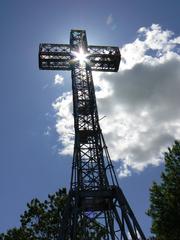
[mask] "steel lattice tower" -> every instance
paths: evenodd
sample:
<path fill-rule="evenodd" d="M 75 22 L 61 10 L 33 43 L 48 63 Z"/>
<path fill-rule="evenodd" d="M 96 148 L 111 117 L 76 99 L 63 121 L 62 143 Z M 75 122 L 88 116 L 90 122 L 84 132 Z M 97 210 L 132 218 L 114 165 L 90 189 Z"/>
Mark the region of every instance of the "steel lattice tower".
<path fill-rule="evenodd" d="M 92 71 L 98 71 L 117 72 L 119 67 L 120 59 L 119 47 L 101 46 L 88 46 L 85 30 L 71 30 L 70 39 L 70 44 L 40 44 L 39 57 L 39 65 L 40 69 L 49 70 L 71 70 L 72 74 L 73 106 L 75 136 L 74 153 L 73 158 L 71 183 L 67 205 L 65 209 L 62 223 L 62 229 L 59 240 L 75 240 L 79 239 L 84 240 L 102 239 L 107 240 L 128 240 L 130 235 L 132 240 L 142 239 L 146 239 L 126 199 L 118 183 L 115 173 L 99 123 L 98 112 L 92 75 Z M 77 57 L 81 52 L 81 57 Z"/>

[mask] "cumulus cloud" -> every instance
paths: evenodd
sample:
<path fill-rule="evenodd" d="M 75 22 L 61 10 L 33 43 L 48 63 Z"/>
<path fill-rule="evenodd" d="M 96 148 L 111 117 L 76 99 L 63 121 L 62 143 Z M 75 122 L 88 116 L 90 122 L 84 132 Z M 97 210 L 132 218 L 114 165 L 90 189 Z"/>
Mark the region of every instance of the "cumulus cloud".
<path fill-rule="evenodd" d="M 63 76 L 62 76 L 58 74 L 56 74 L 54 80 L 54 84 L 57 85 L 61 85 L 64 81 L 64 80 Z"/>
<path fill-rule="evenodd" d="M 73 118 L 72 111 L 72 93 L 70 92 L 65 92 L 63 95 L 56 99 L 56 100 L 53 104 L 53 108 L 55 109 L 56 113 L 57 120 L 56 124 L 56 128 L 57 132 L 59 135 L 59 140 L 62 144 L 63 147 L 59 151 L 60 154 L 67 155 L 72 155 L 73 151 L 74 137 Z"/>
<path fill-rule="evenodd" d="M 126 44 L 121 48 L 122 60 L 119 73 L 103 73 L 93 74 L 96 88 L 96 93 L 100 117 L 106 116 L 100 123 L 107 143 L 112 160 L 121 161 L 121 166 L 118 170 L 119 177 L 130 176 L 132 171 L 141 171 L 149 165 L 158 166 L 162 161 L 162 154 L 175 138 L 180 140 L 180 110 L 179 106 L 180 100 L 180 53 L 179 51 L 180 37 L 175 37 L 172 31 L 164 30 L 158 24 L 153 24 L 150 28 L 142 27 L 137 31 L 137 38 L 131 43 Z M 72 95 L 70 92 L 63 94 L 53 105 L 57 113 L 57 123 L 56 127 L 63 147 L 60 152 L 63 154 L 72 154 L 73 138 Z"/>

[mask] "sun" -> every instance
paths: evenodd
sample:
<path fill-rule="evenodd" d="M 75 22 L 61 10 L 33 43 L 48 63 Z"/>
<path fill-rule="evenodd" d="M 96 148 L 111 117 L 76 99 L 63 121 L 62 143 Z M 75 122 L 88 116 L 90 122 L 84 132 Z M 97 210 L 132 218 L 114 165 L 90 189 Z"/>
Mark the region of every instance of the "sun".
<path fill-rule="evenodd" d="M 79 61 L 80 65 L 84 65 L 83 64 L 88 61 L 87 56 L 90 54 L 85 53 L 83 49 L 83 48 L 80 47 L 78 52 L 73 51 L 72 53 L 75 57 L 74 61 L 75 59 L 75 61 Z"/>

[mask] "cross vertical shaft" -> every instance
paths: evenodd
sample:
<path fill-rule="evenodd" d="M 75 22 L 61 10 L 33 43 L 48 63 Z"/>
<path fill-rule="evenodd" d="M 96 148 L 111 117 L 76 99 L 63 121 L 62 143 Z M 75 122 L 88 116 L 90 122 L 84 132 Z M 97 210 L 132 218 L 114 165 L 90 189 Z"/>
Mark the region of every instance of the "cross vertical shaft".
<path fill-rule="evenodd" d="M 70 37 L 70 44 L 40 44 L 39 59 L 39 65 L 41 69 L 54 70 L 72 70 L 73 107 L 75 138 L 72 170 L 71 183 L 67 205 L 65 209 L 62 224 L 62 230 L 60 234 L 60 239 L 65 240 L 87 239 L 128 240 L 128 234 L 135 240 L 141 239 L 145 240 L 145 237 L 118 183 L 103 135 L 100 127 L 94 87 L 92 75 L 92 71 L 107 71 L 114 72 L 118 71 L 120 59 L 120 53 L 118 47 L 101 46 L 88 46 L 86 32 L 82 30 L 72 30 Z M 76 57 L 81 50 L 84 54 L 83 63 Z"/>

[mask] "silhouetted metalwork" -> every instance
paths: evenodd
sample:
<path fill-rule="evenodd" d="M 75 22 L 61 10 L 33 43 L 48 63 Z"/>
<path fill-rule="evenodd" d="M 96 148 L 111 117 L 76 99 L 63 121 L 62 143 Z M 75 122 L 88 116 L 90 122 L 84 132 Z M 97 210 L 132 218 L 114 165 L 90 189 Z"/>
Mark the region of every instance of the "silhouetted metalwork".
<path fill-rule="evenodd" d="M 98 113 L 92 74 L 92 70 L 97 71 L 103 71 L 114 72 L 118 71 L 120 60 L 120 53 L 118 47 L 94 46 L 88 46 L 86 36 L 86 32 L 82 30 L 71 30 L 70 39 L 70 44 L 40 44 L 39 59 L 39 63 L 40 69 L 55 70 L 72 70 L 73 106 L 75 137 L 74 151 L 72 169 L 71 183 L 67 205 L 65 209 L 62 223 L 62 231 L 59 239 L 64 240 L 89 239 L 124 240 L 128 240 L 130 235 L 133 240 L 141 239 L 144 240 L 146 239 L 126 199 L 118 183 L 115 173 L 102 132 L 99 123 Z M 81 51 L 83 51 L 84 56 L 83 63 L 76 57 L 76 53 Z M 103 230 L 103 236 L 98 237 L 96 225 L 99 229 Z"/>

